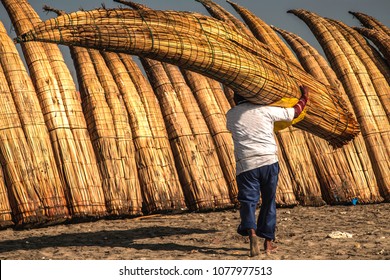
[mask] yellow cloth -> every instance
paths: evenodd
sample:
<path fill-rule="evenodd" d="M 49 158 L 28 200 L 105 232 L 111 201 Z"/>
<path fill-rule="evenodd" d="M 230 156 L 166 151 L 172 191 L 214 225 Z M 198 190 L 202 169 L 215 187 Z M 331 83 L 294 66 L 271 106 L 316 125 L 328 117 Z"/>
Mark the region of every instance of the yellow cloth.
<path fill-rule="evenodd" d="M 277 132 L 288 127 L 289 126 L 297 123 L 303 119 L 305 117 L 306 113 L 306 107 L 305 107 L 299 116 L 291 121 L 292 122 L 287 121 L 283 121 L 277 122 L 274 123 L 274 131 Z M 291 108 L 298 103 L 299 99 L 295 98 L 282 98 L 282 99 L 269 105 L 270 106 L 274 106 L 287 108 Z"/>

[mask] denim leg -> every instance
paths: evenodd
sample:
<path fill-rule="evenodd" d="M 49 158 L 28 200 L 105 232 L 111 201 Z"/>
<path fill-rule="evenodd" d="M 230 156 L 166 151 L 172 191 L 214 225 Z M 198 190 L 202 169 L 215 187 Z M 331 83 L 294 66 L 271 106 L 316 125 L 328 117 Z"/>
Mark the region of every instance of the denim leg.
<path fill-rule="evenodd" d="M 276 204 L 275 200 L 277 183 L 278 183 L 279 163 L 274 163 L 274 164 L 267 166 L 262 167 L 260 171 L 261 183 L 261 192 L 262 202 L 258 219 L 257 226 L 256 234 L 261 237 L 271 239 L 271 240 L 275 239 L 276 217 Z"/>
<path fill-rule="evenodd" d="M 256 210 L 260 197 L 260 187 L 258 177 L 258 169 L 247 171 L 240 174 L 236 177 L 237 181 L 238 189 L 238 199 L 240 203 L 240 213 L 241 223 L 236 231 L 241 235 L 248 236 L 248 229 L 256 229 Z"/>

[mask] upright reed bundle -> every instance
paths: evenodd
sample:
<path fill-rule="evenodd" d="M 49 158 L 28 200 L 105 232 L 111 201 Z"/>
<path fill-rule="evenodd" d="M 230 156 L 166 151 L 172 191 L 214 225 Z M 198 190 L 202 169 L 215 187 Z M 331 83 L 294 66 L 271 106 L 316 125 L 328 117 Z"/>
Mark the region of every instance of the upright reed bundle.
<path fill-rule="evenodd" d="M 35 163 L 33 160 L 33 152 L 26 141 L 25 135 L 9 88 L 2 67 L 0 67 L 0 101 L 2 105 L 0 111 L 0 155 L 1 165 L 4 170 L 6 183 L 9 195 L 12 211 L 18 224 L 40 223 L 48 221 L 45 211 L 43 203 L 40 198 L 44 186 L 40 186 L 39 181 L 39 173 L 36 169 Z"/>
<path fill-rule="evenodd" d="M 333 20 L 328 19 L 338 30 L 353 49 L 356 55 L 362 62 L 366 68 L 376 92 L 381 102 L 382 107 L 385 111 L 388 118 L 390 121 L 390 87 L 389 83 L 384 75 L 379 69 L 380 66 L 382 66 L 383 70 L 389 73 L 390 69 L 388 68 L 385 62 L 380 60 L 378 56 L 375 57 L 368 55 L 373 52 L 370 47 L 368 49 L 368 43 L 364 39 L 357 31 L 343 23 L 339 21 Z"/>
<path fill-rule="evenodd" d="M 176 166 L 188 207 L 192 210 L 206 210 L 226 206 L 230 201 L 229 195 L 225 196 L 219 190 L 219 188 L 223 189 L 224 185 L 219 186 L 216 184 L 211 185 L 206 175 L 209 171 L 201 155 L 197 149 L 197 143 L 192 133 L 191 128 L 174 88 L 161 62 L 141 58 L 142 63 L 161 106 L 176 164 Z"/>
<path fill-rule="evenodd" d="M 104 215 L 106 210 L 100 178 L 95 157 L 86 126 L 81 107 L 77 100 L 74 84 L 71 80 L 69 72 L 64 63 L 59 50 L 55 50 L 53 46 L 47 47 L 40 43 L 29 43 L 22 46 L 38 96 L 45 119 L 45 123 L 49 130 L 53 148 L 61 176 L 66 183 L 69 206 L 73 216 L 97 216 Z M 18 34 L 23 33 L 26 29 L 30 29 L 37 22 L 37 18 L 31 7 L 24 1 L 4 0 L 3 3 L 7 9 Z"/>
<path fill-rule="evenodd" d="M 354 53 L 350 45 L 346 41 L 337 29 L 324 19 L 317 15 L 303 10 L 294 10 L 288 11 L 295 14 L 307 23 L 323 47 L 326 54 L 332 66 L 343 85 L 355 110 L 356 115 L 360 122 L 363 136 L 366 142 L 369 154 L 379 186 L 386 200 L 390 199 L 390 163 L 388 159 L 390 158 L 390 146 L 388 145 L 390 138 L 390 126 L 389 121 L 382 107 L 365 67 L 360 60 Z M 348 52 L 348 56 L 344 55 Z M 376 103 L 376 106 L 371 106 Z"/>
<path fill-rule="evenodd" d="M 340 146 L 354 137 L 358 131 L 357 125 L 351 114 L 347 111 L 342 99 L 338 96 L 331 95 L 332 90 L 321 83 L 292 63 L 275 54 L 271 56 L 268 50 L 261 44 L 246 36 L 241 35 L 219 21 L 207 17 L 192 13 L 168 11 L 136 11 L 124 9 L 108 10 L 99 9 L 91 11 L 73 13 L 50 20 L 18 38 L 19 41 L 34 40 L 49 41 L 59 43 L 80 45 L 84 46 L 131 53 L 177 64 L 183 67 L 202 73 L 227 84 L 254 102 L 265 104 L 276 101 L 283 97 L 299 97 L 300 93 L 297 81 L 309 85 L 314 95 L 310 106 L 315 106 L 317 110 L 309 110 L 305 119 L 296 125 L 326 139 L 334 146 Z M 94 22 L 94 24 L 84 24 Z"/>
<path fill-rule="evenodd" d="M 213 79 L 209 78 L 206 77 L 206 78 L 211 89 L 213 93 L 220 108 L 220 110 L 226 114 L 228 110 L 232 107 L 229 103 L 228 99 L 223 90 L 223 88 L 219 82 Z M 205 77 L 201 75 L 200 75 L 198 76 Z"/>
<path fill-rule="evenodd" d="M 142 202 L 142 198 L 135 153 L 135 148 L 130 125 L 126 108 L 122 97 L 120 91 L 110 70 L 106 64 L 102 55 L 96 50 L 88 49 L 89 53 L 95 67 L 97 75 L 105 93 L 105 99 L 111 112 L 115 134 L 117 154 L 117 168 L 116 172 L 113 172 L 114 178 L 121 180 L 121 185 L 118 181 L 114 190 L 122 193 L 127 214 L 133 215 L 137 215 L 141 214 Z"/>
<path fill-rule="evenodd" d="M 114 78 L 123 98 L 129 118 L 130 126 L 132 130 L 133 139 L 135 147 L 137 165 L 143 198 L 144 208 L 145 212 L 156 212 L 178 210 L 185 208 L 185 201 L 178 177 L 165 126 L 162 116 L 152 89 L 138 67 L 130 56 L 108 52 L 101 52 Z M 158 114 L 162 123 L 157 123 L 159 117 L 155 115 Z"/>
<path fill-rule="evenodd" d="M 234 97 L 234 90 L 233 90 L 225 85 L 223 83 L 223 90 L 226 97 L 231 107 L 235 106 Z"/>
<path fill-rule="evenodd" d="M 385 25 L 381 22 L 375 18 L 369 15 L 359 12 L 353 12 L 349 11 L 349 13 L 353 15 L 367 28 L 371 29 L 375 29 L 379 31 L 383 32 L 389 36 L 390 36 L 390 28 Z"/>
<path fill-rule="evenodd" d="M 326 204 L 323 200 L 320 186 L 320 182 L 316 172 L 314 161 L 311 156 L 308 143 L 305 138 L 304 132 L 292 128 L 288 128 L 278 132 L 277 135 L 279 146 L 281 150 L 279 159 L 282 155 L 291 176 L 292 188 L 294 191 L 296 198 L 300 203 L 301 205 L 310 206 L 320 206 Z M 301 169 L 304 165 L 304 170 Z"/>
<path fill-rule="evenodd" d="M 161 109 L 157 99 L 150 84 L 144 76 L 139 66 L 135 62 L 130 55 L 120 54 L 121 60 L 126 68 L 130 77 L 133 81 L 134 85 L 138 92 L 141 100 L 144 105 L 149 123 L 152 128 L 152 134 L 155 141 L 155 145 L 159 150 L 164 159 L 159 163 L 163 168 L 164 172 L 167 177 L 166 181 L 169 187 L 168 190 L 174 202 L 176 202 L 171 205 L 175 205 L 172 209 L 178 208 L 182 210 L 185 209 L 185 202 L 179 180 L 168 136 Z"/>
<path fill-rule="evenodd" d="M 370 60 L 372 60 L 383 76 L 384 76 L 388 83 L 390 83 L 390 69 L 386 61 L 383 56 L 378 50 L 378 49 L 368 42 L 368 40 L 354 28 L 350 27 L 343 23 L 339 21 L 331 21 L 341 26 L 340 32 L 343 32 L 344 37 L 348 40 L 349 36 L 353 38 L 349 40 L 350 45 L 354 45 L 354 41 L 355 39 L 357 44 L 363 49 Z M 374 75 L 375 78 L 378 75 Z M 356 31 L 352 30 L 355 29 Z"/>
<path fill-rule="evenodd" d="M 366 28 L 356 28 L 356 30 L 369 39 L 376 45 L 385 57 L 388 63 L 390 63 L 390 28 L 385 25 L 381 22 L 375 18 L 366 14 L 358 12 L 348 12 L 355 16 Z"/>
<path fill-rule="evenodd" d="M 111 75 L 108 71 L 103 58 L 97 50 L 90 50 L 79 47 L 71 47 L 71 52 L 77 73 L 84 112 L 86 117 L 88 128 L 97 157 L 99 167 L 101 174 L 107 210 L 112 215 L 127 215 L 134 211 L 138 215 L 141 211 L 141 202 L 137 200 L 139 192 L 135 192 L 134 206 L 130 205 L 131 201 L 131 189 L 139 190 L 137 171 L 131 166 L 136 164 L 133 156 L 133 164 L 129 166 L 126 163 L 130 161 L 126 159 L 133 155 L 132 143 L 130 127 L 122 127 L 124 135 L 128 135 L 127 141 L 121 141 L 117 138 L 116 127 L 122 123 L 115 123 L 106 95 L 112 89 L 118 96 L 119 92 L 114 82 L 106 91 L 103 85 L 106 74 Z M 129 179 L 124 176 L 131 170 L 134 172 Z M 122 149 L 125 153 L 119 154 Z M 134 188 L 131 183 L 136 183 Z M 121 114 L 121 110 L 117 113 Z M 131 212 L 129 208 L 133 208 Z"/>
<path fill-rule="evenodd" d="M 230 205 L 225 199 L 230 197 L 230 199 L 233 203 L 237 203 L 237 193 L 235 184 L 228 186 L 226 183 L 223 170 L 220 163 L 218 155 L 219 151 L 214 142 L 214 141 L 201 110 L 191 89 L 186 82 L 179 68 L 170 64 L 164 63 L 163 66 L 175 90 L 178 99 L 183 108 L 185 114 L 189 124 L 196 143 L 197 150 L 203 159 L 205 166 L 205 175 L 215 194 L 219 194 L 220 196 L 219 200 L 226 206 Z"/>
<path fill-rule="evenodd" d="M 276 193 L 276 201 L 277 205 L 282 206 L 296 206 L 299 202 L 297 199 L 296 193 L 303 194 L 296 191 L 297 189 L 297 184 L 293 183 L 293 179 L 290 173 L 289 167 L 285 159 L 284 152 L 282 148 L 278 138 L 276 137 L 276 141 L 279 148 L 278 150 L 278 154 L 280 170 L 277 188 Z M 309 199 L 303 199 L 300 196 L 302 204 L 304 204 L 308 201 L 322 201 L 321 198 L 318 199 L 317 195 L 308 194 Z M 308 204 L 314 205 L 314 203 L 307 203 Z"/>
<path fill-rule="evenodd" d="M 366 14 L 359 12 L 348 12 L 355 16 L 366 28 L 360 28 L 356 27 L 355 29 L 363 35 L 372 41 L 379 49 L 385 57 L 388 63 L 390 64 L 390 28 L 375 18 Z"/>
<path fill-rule="evenodd" d="M 234 147 L 230 132 L 226 129 L 226 117 L 224 112 L 222 112 L 212 90 L 208 83 L 207 79 L 199 79 L 199 75 L 191 71 L 183 70 L 182 72 L 196 99 L 206 123 L 214 140 L 222 170 L 230 192 L 230 195 L 233 201 L 237 198 L 238 191 L 236 183 L 236 172 L 234 156 Z"/>
<path fill-rule="evenodd" d="M 231 164 L 234 157 L 231 147 L 232 142 L 226 138 L 226 128 L 222 125 L 227 125 L 221 120 L 226 120 L 224 116 L 230 108 L 230 105 L 220 85 L 217 81 L 194 72 L 187 71 L 183 71 L 182 74 L 192 89 L 201 111 L 216 146 L 216 150 L 225 180 L 224 185 L 214 186 L 213 190 L 224 198 L 220 201 L 225 204 L 224 200 L 226 199 L 224 190 L 225 184 L 227 181 L 227 186 L 232 202 L 236 203 L 238 191 L 234 176 L 235 166 Z M 197 86 L 193 86 L 195 82 Z"/>
<path fill-rule="evenodd" d="M 333 71 L 329 66 L 324 57 L 321 56 L 316 49 L 311 46 L 307 42 L 297 35 L 282 29 L 272 26 L 272 29 L 279 33 L 289 45 L 296 55 L 300 63 L 305 70 L 309 73 L 321 80 L 334 85 L 334 87 L 338 88 L 342 91 L 344 89 L 339 87 L 338 80 L 336 76 L 334 76 L 334 82 L 332 79 L 331 83 L 328 79 L 333 75 L 329 74 Z M 347 105 L 350 106 L 347 98 Z"/>
<path fill-rule="evenodd" d="M 3 173 L 2 167 L 0 164 L 0 229 L 3 229 L 11 226 L 14 224 L 12 220 L 12 212 L 11 207 L 9 202 L 7 189 L 5 183 L 5 179 Z"/>
<path fill-rule="evenodd" d="M 384 56 L 386 59 L 389 64 L 390 62 L 390 36 L 380 31 L 372 29 L 364 28 L 358 28 L 356 27 L 355 29 L 364 36 L 371 40 L 378 48 Z"/>
<path fill-rule="evenodd" d="M 37 203 L 37 205 L 42 203 L 44 214 L 48 220 L 55 221 L 61 221 L 69 215 L 65 198 L 64 190 L 64 186 L 61 181 L 55 161 L 50 141 L 49 135 L 34 87 L 15 46 L 7 34 L 4 26 L 0 23 L 0 65 L 3 72 L 2 77 L 3 88 L 2 95 L 5 99 L 3 108 L 4 112 L 3 116 L 5 125 L 8 112 L 12 116 L 9 124 L 13 127 L 21 129 L 20 135 L 27 146 L 20 152 L 25 152 L 28 156 L 27 162 L 14 163 L 16 168 L 20 164 L 20 173 L 23 169 L 25 164 L 32 164 L 26 169 L 25 178 L 13 178 L 14 174 L 8 173 L 8 163 L 3 162 L 5 174 L 8 183 L 9 193 L 17 196 L 11 199 L 15 213 L 15 219 L 18 224 L 22 224 L 34 218 L 32 216 L 39 212 L 34 206 L 25 213 L 24 207 L 28 208 L 30 204 Z M 24 195 L 16 195 L 20 191 L 12 189 L 17 187 L 27 188 Z M 39 197 L 26 199 L 35 192 L 39 193 Z M 29 186 L 29 183 L 18 185 L 25 180 L 30 181 L 33 185 Z M 35 188 L 37 191 L 27 191 L 30 187 Z M 38 198 L 40 202 L 32 202 Z M 17 138 L 15 133 L 15 142 Z"/>

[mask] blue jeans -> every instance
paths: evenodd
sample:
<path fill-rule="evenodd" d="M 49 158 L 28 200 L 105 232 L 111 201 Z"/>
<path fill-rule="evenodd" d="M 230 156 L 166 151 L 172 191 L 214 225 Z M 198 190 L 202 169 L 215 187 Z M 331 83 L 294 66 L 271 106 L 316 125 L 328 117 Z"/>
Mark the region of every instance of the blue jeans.
<path fill-rule="evenodd" d="M 255 229 L 257 236 L 273 240 L 275 239 L 276 215 L 276 204 L 275 200 L 279 171 L 279 164 L 277 161 L 276 163 L 251 170 L 241 173 L 236 177 L 238 186 L 238 199 L 240 203 L 240 211 L 241 223 L 238 228 L 237 232 L 241 235 L 248 236 L 248 229 Z M 256 208 L 261 195 L 262 201 L 259 215 L 256 224 Z"/>

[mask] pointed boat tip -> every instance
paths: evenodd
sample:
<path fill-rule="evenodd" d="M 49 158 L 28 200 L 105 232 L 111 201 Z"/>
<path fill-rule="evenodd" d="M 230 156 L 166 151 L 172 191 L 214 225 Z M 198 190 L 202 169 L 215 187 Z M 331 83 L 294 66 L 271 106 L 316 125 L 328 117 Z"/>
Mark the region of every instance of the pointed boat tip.
<path fill-rule="evenodd" d="M 355 18 L 357 17 L 356 12 L 350 11 L 347 12 L 350 14 Z"/>
<path fill-rule="evenodd" d="M 311 11 L 306 9 L 300 8 L 296 8 L 298 9 L 291 9 L 286 12 L 288 13 L 310 13 Z"/>

